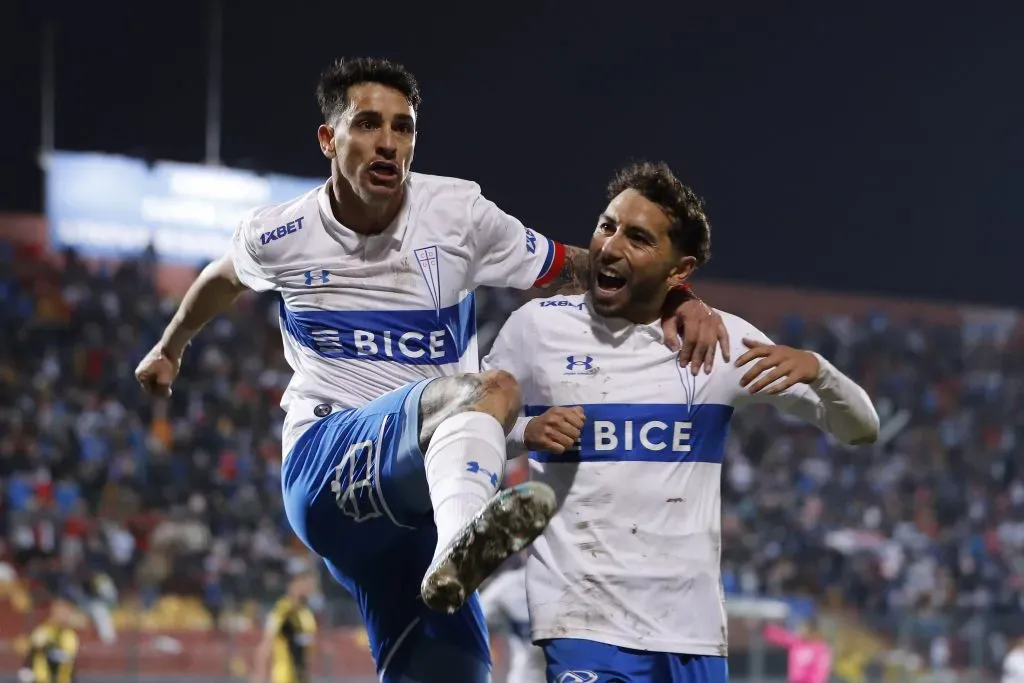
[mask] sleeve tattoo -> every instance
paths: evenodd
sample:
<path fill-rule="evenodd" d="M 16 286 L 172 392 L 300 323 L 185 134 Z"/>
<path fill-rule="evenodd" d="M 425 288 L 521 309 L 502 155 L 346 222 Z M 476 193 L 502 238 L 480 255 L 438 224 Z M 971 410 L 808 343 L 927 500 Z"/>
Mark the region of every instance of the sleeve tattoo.
<path fill-rule="evenodd" d="M 590 278 L 590 267 L 588 250 L 582 248 L 565 245 L 565 260 L 561 270 L 551 282 L 535 289 L 548 295 L 556 294 L 565 295 L 580 294 L 588 290 Z"/>

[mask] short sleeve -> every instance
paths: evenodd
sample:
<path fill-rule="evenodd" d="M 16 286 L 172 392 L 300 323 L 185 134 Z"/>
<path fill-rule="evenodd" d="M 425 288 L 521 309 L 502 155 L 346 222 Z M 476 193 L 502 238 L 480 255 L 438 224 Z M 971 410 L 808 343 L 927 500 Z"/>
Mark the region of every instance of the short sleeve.
<path fill-rule="evenodd" d="M 477 286 L 510 287 L 517 289 L 526 289 L 547 284 L 561 271 L 565 258 L 564 246 L 526 227 L 517 219 L 503 211 L 480 194 L 474 198 L 471 208 L 471 222 L 473 253 L 472 285 Z"/>
<path fill-rule="evenodd" d="M 270 291 L 276 288 L 271 275 L 261 263 L 258 251 L 255 246 L 251 216 L 247 216 L 237 226 L 231 241 L 230 254 L 236 274 L 240 282 L 248 288 L 258 292 Z"/>

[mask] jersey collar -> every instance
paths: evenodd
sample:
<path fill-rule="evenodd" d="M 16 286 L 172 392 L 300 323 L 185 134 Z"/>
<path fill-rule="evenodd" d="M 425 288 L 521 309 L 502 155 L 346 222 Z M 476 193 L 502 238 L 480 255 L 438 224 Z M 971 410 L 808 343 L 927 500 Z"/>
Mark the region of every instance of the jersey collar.
<path fill-rule="evenodd" d="M 413 180 L 411 175 L 407 178 L 402 207 L 390 225 L 382 232 L 376 235 L 362 235 L 353 231 L 338 221 L 334 215 L 332 210 L 329 196 L 331 179 L 327 180 L 318 193 L 317 199 L 323 223 L 327 231 L 344 243 L 365 241 L 373 241 L 386 238 L 401 242 L 407 230 L 412 191 L 411 187 Z"/>
<path fill-rule="evenodd" d="M 657 320 L 647 324 L 635 324 L 623 318 L 605 317 L 598 314 L 594 308 L 590 292 L 586 292 L 585 297 L 585 302 L 593 320 L 599 324 L 614 337 L 623 338 L 635 334 L 650 338 L 660 343 L 664 343 L 664 334 L 661 321 Z"/>

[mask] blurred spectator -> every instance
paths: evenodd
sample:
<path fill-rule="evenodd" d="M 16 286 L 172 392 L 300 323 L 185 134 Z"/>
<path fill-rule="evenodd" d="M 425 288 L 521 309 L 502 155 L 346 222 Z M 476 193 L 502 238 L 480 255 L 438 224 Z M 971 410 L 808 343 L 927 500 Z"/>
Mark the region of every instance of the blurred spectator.
<path fill-rule="evenodd" d="M 167 402 L 144 399 L 132 375 L 137 361 L 159 336 L 174 304 L 156 294 L 152 256 L 92 272 L 72 253 L 63 254 L 62 268 L 7 248 L 0 251 L 0 523 L 4 531 L 0 557 L 10 560 L 20 575 L 52 589 L 70 577 L 109 576 L 119 592 L 137 595 L 148 604 L 169 593 L 199 596 L 214 616 L 246 599 L 275 600 L 286 585 L 288 559 L 298 548 L 282 513 L 279 473 L 280 396 L 291 374 L 283 358 L 274 297 L 243 297 L 230 315 L 213 322 L 187 351 L 181 379 Z M 936 641 L 956 618 L 955 633 L 974 614 L 1012 617 L 1024 609 L 1024 463 L 1019 456 L 1024 426 L 1024 355 L 983 324 L 937 327 L 871 316 L 864 320 L 790 318 L 769 333 L 779 342 L 818 350 L 869 389 L 883 420 L 881 445 L 850 449 L 769 409 L 753 408 L 736 415 L 728 442 L 723 481 L 723 580 L 729 593 L 772 595 L 807 594 L 860 611 L 879 628 L 899 629 L 899 616 L 912 611 L 921 654 L 942 664 L 963 657 L 960 645 Z M 519 295 L 504 291 L 483 291 L 478 306 L 481 351 L 485 351 Z"/>

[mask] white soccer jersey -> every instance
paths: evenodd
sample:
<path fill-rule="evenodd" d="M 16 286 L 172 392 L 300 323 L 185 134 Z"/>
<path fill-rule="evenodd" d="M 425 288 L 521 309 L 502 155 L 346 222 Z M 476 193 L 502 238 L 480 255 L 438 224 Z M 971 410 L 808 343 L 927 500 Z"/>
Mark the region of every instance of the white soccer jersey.
<path fill-rule="evenodd" d="M 578 638 L 644 650 L 702 655 L 726 655 L 727 623 L 720 573 L 720 478 L 727 428 L 734 409 L 750 401 L 769 401 L 786 411 L 825 428 L 837 421 L 811 387 L 800 383 L 776 397 L 762 393 L 752 397 L 738 383 L 744 371 L 718 357 L 711 375 L 693 376 L 664 344 L 660 321 L 645 326 L 595 315 L 585 295 L 534 300 L 511 315 L 484 363 L 485 369 L 504 368 L 519 379 L 527 416 L 539 415 L 551 406 L 582 406 L 587 417 L 578 450 L 561 455 L 530 453 L 531 478 L 551 484 L 559 500 L 559 510 L 542 536 L 532 546 L 528 563 L 528 593 L 533 639 Z M 764 334 L 737 316 L 721 313 L 729 332 L 734 360 L 744 352 L 743 337 L 768 342 Z M 875 415 L 866 396 L 860 396 L 860 415 Z M 821 361 L 831 379 L 838 371 Z"/>
<path fill-rule="evenodd" d="M 529 615 L 526 598 L 526 571 L 524 566 L 501 573 L 480 592 L 480 599 L 483 612 L 488 624 L 499 625 L 506 632 L 509 652 L 509 666 L 505 683 L 537 683 L 545 680 L 545 663 L 543 651 L 531 643 Z"/>
<path fill-rule="evenodd" d="M 280 404 L 287 412 L 282 441 L 285 456 L 306 427 L 316 419 L 312 411 L 319 403 L 339 408 L 357 407 L 412 381 L 479 370 L 473 290 L 480 285 L 528 288 L 552 278 L 565 255 L 561 246 L 530 230 L 483 197 L 477 184 L 462 180 L 413 173 L 408 180 L 403 208 L 390 226 L 377 236 L 357 234 L 336 221 L 330 206 L 329 183 L 288 203 L 253 210 L 242 222 L 234 235 L 231 252 L 235 269 L 243 285 L 257 291 L 277 290 L 281 295 L 281 325 L 285 357 L 295 373 Z"/>

